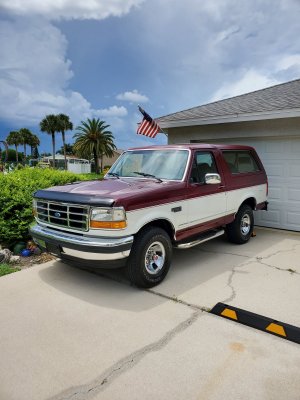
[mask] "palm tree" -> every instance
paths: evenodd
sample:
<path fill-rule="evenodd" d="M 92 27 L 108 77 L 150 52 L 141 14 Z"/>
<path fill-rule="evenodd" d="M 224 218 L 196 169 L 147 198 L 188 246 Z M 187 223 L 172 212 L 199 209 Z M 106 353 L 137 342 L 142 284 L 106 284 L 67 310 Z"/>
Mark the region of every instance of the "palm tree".
<path fill-rule="evenodd" d="M 59 131 L 58 117 L 57 116 L 53 114 L 48 114 L 40 123 L 40 128 L 42 132 L 45 132 L 52 135 L 52 146 L 53 164 L 53 168 L 55 168 L 55 133 Z"/>
<path fill-rule="evenodd" d="M 110 126 L 109 125 L 105 125 L 105 121 L 101 121 L 98 119 L 92 118 L 94 119 L 87 119 L 87 121 L 81 121 L 81 125 L 77 127 L 78 132 L 73 136 L 76 140 L 73 147 L 75 152 L 81 157 L 90 158 L 92 154 L 94 159 L 95 165 L 96 173 L 99 174 L 99 159 L 101 156 L 101 172 L 102 170 L 102 158 L 104 154 L 109 156 L 113 154 L 113 150 L 117 148 L 114 143 L 114 137 L 112 133 L 106 129 Z"/>
<path fill-rule="evenodd" d="M 67 143 L 66 142 L 65 146 L 66 147 L 62 146 L 61 146 L 60 150 L 56 151 L 56 154 L 60 154 L 63 155 L 64 153 L 64 148 L 66 152 L 66 155 L 72 155 L 74 154 L 73 149 L 73 144 Z"/>
<path fill-rule="evenodd" d="M 101 157 L 101 172 L 103 172 L 103 156 L 112 157 L 113 157 L 114 153 L 114 150 L 116 150 L 116 147 L 114 143 L 110 141 L 105 141 L 102 146 L 102 150 L 100 155 Z"/>
<path fill-rule="evenodd" d="M 65 137 L 65 131 L 69 130 L 73 130 L 73 125 L 68 116 L 64 114 L 60 114 L 56 117 L 58 118 L 58 123 L 59 129 L 58 129 L 62 134 L 63 150 L 65 166 L 65 170 L 67 170 L 66 148 Z"/>
<path fill-rule="evenodd" d="M 37 135 L 33 134 L 32 134 L 28 143 L 31 148 L 31 157 L 33 157 L 34 152 L 38 145 L 39 146 L 40 144 L 40 140 Z"/>
<path fill-rule="evenodd" d="M 16 159 L 17 165 L 19 161 L 18 158 L 18 145 L 22 144 L 22 138 L 19 132 L 20 131 L 11 131 L 8 135 L 6 139 L 6 142 L 10 145 L 14 145 L 16 150 Z"/>
<path fill-rule="evenodd" d="M 29 145 L 30 143 L 31 138 L 33 135 L 31 131 L 29 129 L 25 128 L 21 128 L 19 131 L 20 134 L 22 139 L 22 143 L 24 147 L 24 163 L 26 163 L 26 145 Z"/>

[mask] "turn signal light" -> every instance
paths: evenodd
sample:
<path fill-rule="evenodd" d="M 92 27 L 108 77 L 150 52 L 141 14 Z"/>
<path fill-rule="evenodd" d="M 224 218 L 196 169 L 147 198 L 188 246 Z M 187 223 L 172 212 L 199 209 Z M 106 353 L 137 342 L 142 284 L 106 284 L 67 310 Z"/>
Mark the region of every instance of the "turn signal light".
<path fill-rule="evenodd" d="M 91 228 L 104 229 L 121 229 L 126 228 L 127 224 L 126 225 L 126 221 L 99 221 L 91 220 L 90 222 L 90 226 Z"/>

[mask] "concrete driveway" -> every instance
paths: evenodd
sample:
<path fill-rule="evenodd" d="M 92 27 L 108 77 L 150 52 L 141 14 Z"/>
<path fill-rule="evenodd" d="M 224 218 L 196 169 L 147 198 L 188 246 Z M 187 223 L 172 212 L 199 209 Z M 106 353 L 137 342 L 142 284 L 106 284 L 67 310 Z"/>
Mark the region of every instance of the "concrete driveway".
<path fill-rule="evenodd" d="M 206 311 L 217 303 L 222 302 L 300 327 L 300 235 L 257 228 L 257 236 L 244 246 L 233 245 L 221 238 L 188 250 L 176 250 L 172 268 L 166 280 L 153 290 L 139 290 L 130 286 L 118 270 L 99 275 L 66 266 L 58 261 L 52 262 L 0 278 L 0 400 L 125 399 L 204 399 L 273 399 L 300 400 L 300 345 L 211 314 Z"/>

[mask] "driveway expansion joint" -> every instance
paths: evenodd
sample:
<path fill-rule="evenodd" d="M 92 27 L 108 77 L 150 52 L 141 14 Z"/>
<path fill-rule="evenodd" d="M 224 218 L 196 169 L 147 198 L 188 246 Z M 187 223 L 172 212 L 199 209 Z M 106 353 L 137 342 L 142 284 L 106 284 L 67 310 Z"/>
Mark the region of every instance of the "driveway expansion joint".
<path fill-rule="evenodd" d="M 192 303 L 189 303 L 181 299 L 180 299 L 174 295 L 175 296 L 170 296 L 156 291 L 152 289 L 147 289 L 146 291 L 150 293 L 168 300 L 170 300 L 178 304 L 185 305 L 183 306 L 189 307 L 195 310 L 206 312 L 210 312 L 210 308 L 204 306 L 200 306 Z"/>
<path fill-rule="evenodd" d="M 90 383 L 76 387 L 72 387 L 57 395 L 48 399 L 49 400 L 91 400 L 94 396 L 103 391 L 115 380 L 121 375 L 136 365 L 146 356 L 150 353 L 159 351 L 165 347 L 173 339 L 182 332 L 189 328 L 192 324 L 196 322 L 199 317 L 203 315 L 201 310 L 195 310 L 191 316 L 180 323 L 174 328 L 166 333 L 163 337 L 152 343 L 134 352 L 118 361 Z"/>

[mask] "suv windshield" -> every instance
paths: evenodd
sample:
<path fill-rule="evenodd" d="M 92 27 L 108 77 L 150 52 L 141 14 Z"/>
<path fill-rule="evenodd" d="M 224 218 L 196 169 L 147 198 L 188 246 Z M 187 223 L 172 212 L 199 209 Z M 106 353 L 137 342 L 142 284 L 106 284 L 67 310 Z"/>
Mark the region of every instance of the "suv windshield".
<path fill-rule="evenodd" d="M 189 153 L 187 150 L 171 150 L 136 150 L 125 152 L 117 161 L 109 171 L 108 175 L 113 175 L 117 174 L 120 177 L 138 177 L 142 175 L 149 178 L 153 177 L 161 179 L 174 180 L 181 180 L 183 177 L 187 162 Z"/>

